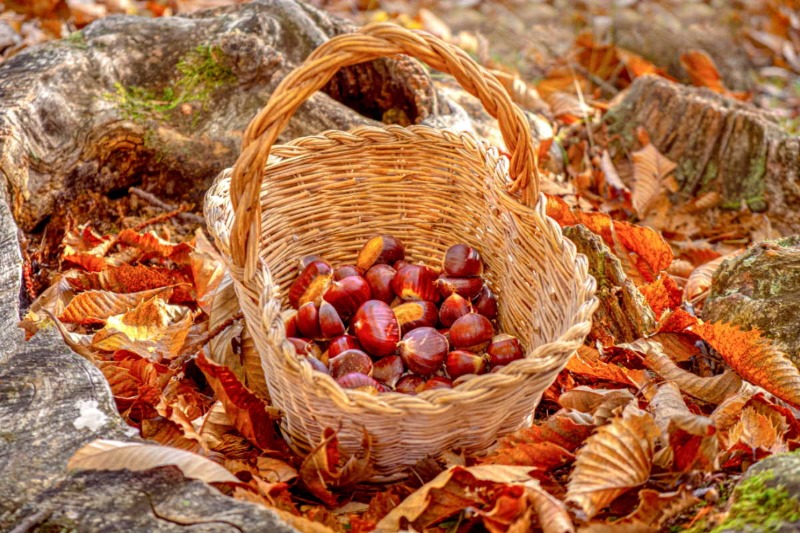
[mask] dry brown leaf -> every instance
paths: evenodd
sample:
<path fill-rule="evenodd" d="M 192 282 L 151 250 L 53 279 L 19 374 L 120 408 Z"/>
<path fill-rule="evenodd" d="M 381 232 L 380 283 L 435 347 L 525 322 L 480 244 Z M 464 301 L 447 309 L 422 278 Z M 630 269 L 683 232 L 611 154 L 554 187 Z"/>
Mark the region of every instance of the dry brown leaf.
<path fill-rule="evenodd" d="M 741 100 L 745 100 L 749 99 L 749 94 L 741 92 L 732 92 L 725 87 L 717 68 L 710 56 L 702 50 L 694 49 L 681 54 L 680 59 L 681 64 L 687 72 L 693 85 L 700 87 L 705 87 L 715 92 Z"/>
<path fill-rule="evenodd" d="M 728 449 L 741 445 L 749 452 L 759 450 L 775 453 L 785 451 L 785 444 L 782 439 L 782 434 L 776 422 L 758 411 L 752 407 L 746 407 L 742 412 L 739 420 L 727 433 L 724 438 L 726 445 Z"/>
<path fill-rule="evenodd" d="M 626 389 L 595 389 L 585 386 L 578 386 L 566 392 L 559 397 L 559 404 L 566 409 L 572 409 L 582 412 L 592 414 L 595 425 L 602 425 L 606 420 L 619 412 L 635 399 L 632 393 Z"/>
<path fill-rule="evenodd" d="M 336 504 L 337 498 L 331 489 L 351 485 L 368 479 L 372 474 L 370 463 L 370 443 L 368 435 L 364 434 L 363 449 L 361 456 L 353 455 L 342 465 L 336 432 L 330 428 L 325 428 L 321 441 L 313 451 L 304 459 L 299 471 L 301 481 L 308 490 L 327 505 L 332 506 Z"/>
<path fill-rule="evenodd" d="M 717 404 L 740 390 L 742 381 L 734 372 L 727 370 L 721 375 L 706 378 L 698 376 L 677 366 L 664 351 L 663 346 L 655 341 L 641 339 L 626 346 L 645 355 L 645 364 L 664 379 L 673 382 L 684 392 L 694 397 L 709 403 Z"/>
<path fill-rule="evenodd" d="M 796 406 L 800 406 L 800 372 L 785 353 L 776 348 L 756 330 L 744 331 L 733 325 L 722 323 L 701 323 L 690 328 L 716 350 L 730 367 L 734 369 L 741 377 L 771 393 L 777 397 Z"/>
<path fill-rule="evenodd" d="M 695 301 L 711 287 L 712 279 L 714 273 L 724 261 L 731 259 L 741 254 L 745 250 L 738 250 L 731 253 L 715 258 L 696 268 L 690 275 L 684 289 L 684 298 L 688 301 Z"/>
<path fill-rule="evenodd" d="M 165 466 L 177 466 L 186 477 L 203 481 L 207 483 L 224 482 L 239 483 L 238 479 L 221 466 L 206 458 L 187 451 L 160 445 L 97 439 L 77 450 L 66 466 L 72 470 L 124 470 L 140 471 Z"/>
<path fill-rule="evenodd" d="M 639 493 L 639 504 L 633 512 L 623 518 L 601 522 L 592 522 L 580 530 L 583 533 L 615 533 L 628 531 L 637 533 L 654 532 L 661 531 L 664 523 L 700 502 L 686 485 L 682 485 L 678 491 L 663 493 L 650 489 L 642 489 Z"/>
<path fill-rule="evenodd" d="M 566 368 L 569 372 L 593 378 L 597 380 L 608 381 L 641 388 L 645 386 L 650 380 L 645 371 L 638 369 L 631 369 L 602 360 L 597 349 L 582 344 L 568 362 Z"/>
<path fill-rule="evenodd" d="M 528 496 L 537 515 L 538 521 L 543 533 L 573 533 L 575 529 L 569 514 L 562 501 L 554 497 L 541 488 L 528 487 Z"/>
<path fill-rule="evenodd" d="M 603 150 L 601 158 L 600 167 L 604 175 L 606 182 L 613 188 L 620 191 L 630 192 L 628 188 L 621 179 L 607 150 Z"/>
<path fill-rule="evenodd" d="M 660 432 L 651 415 L 630 405 L 620 417 L 613 419 L 607 424 L 599 428 L 596 433 L 587 439 L 586 444 L 578 452 L 574 469 L 570 477 L 567 490 L 567 501 L 572 501 L 579 505 L 589 519 L 623 493 L 646 482 L 650 477 L 655 441 Z"/>
<path fill-rule="evenodd" d="M 664 181 L 677 167 L 675 163 L 663 155 L 651 144 L 647 144 L 641 149 L 631 154 L 633 159 L 634 167 L 634 183 L 632 195 L 632 203 L 637 215 L 641 218 L 645 217 L 651 204 L 662 188 Z"/>
<path fill-rule="evenodd" d="M 157 297 L 165 301 L 170 298 L 172 291 L 172 286 L 134 293 L 116 293 L 99 290 L 89 290 L 76 295 L 69 303 L 59 318 L 62 322 L 82 324 L 102 324 L 108 318 L 114 315 L 122 315 L 137 307 L 144 301 Z"/>

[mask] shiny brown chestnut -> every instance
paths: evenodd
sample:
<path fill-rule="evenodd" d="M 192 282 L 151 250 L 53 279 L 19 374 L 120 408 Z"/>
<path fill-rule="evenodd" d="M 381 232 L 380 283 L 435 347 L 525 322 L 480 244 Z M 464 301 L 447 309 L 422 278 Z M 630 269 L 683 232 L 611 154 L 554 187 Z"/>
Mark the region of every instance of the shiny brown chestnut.
<path fill-rule="evenodd" d="M 364 278 L 369 286 L 372 300 L 374 299 L 389 303 L 393 300 L 395 296 L 392 290 L 391 283 L 396 274 L 396 270 L 392 267 L 386 264 L 376 264 L 365 273 Z"/>
<path fill-rule="evenodd" d="M 457 244 L 450 247 L 446 252 L 443 259 L 442 264 L 443 271 L 449 276 L 456 277 L 465 277 L 480 276 L 483 272 L 483 263 L 478 251 L 466 244 Z"/>
<path fill-rule="evenodd" d="M 356 265 L 363 273 L 376 264 L 388 264 L 390 265 L 405 258 L 405 249 L 403 243 L 398 239 L 389 235 L 379 235 L 370 239 L 364 246 L 359 253 L 356 261 Z"/>
<path fill-rule="evenodd" d="M 292 309 L 282 312 L 282 316 L 284 324 L 285 332 L 287 337 L 299 337 L 297 326 L 297 311 Z"/>
<path fill-rule="evenodd" d="M 392 355 L 379 359 L 373 363 L 372 377 L 389 386 L 394 387 L 402 375 L 405 370 L 401 357 L 396 355 Z"/>
<path fill-rule="evenodd" d="M 310 339 L 306 338 L 287 337 L 287 341 L 291 343 L 294 347 L 296 352 L 299 356 L 311 356 L 321 360 L 322 352 L 318 344 L 317 344 Z"/>
<path fill-rule="evenodd" d="M 351 349 L 363 349 L 355 336 L 344 334 L 331 339 L 328 345 L 327 352 L 329 358 L 335 357 L 335 356 L 344 351 Z"/>
<path fill-rule="evenodd" d="M 441 376 L 433 376 L 426 381 L 423 387 L 423 391 L 439 389 L 451 389 L 453 385 L 451 379 Z"/>
<path fill-rule="evenodd" d="M 392 264 L 393 268 L 397 271 L 410 264 L 412 264 L 408 261 L 404 260 L 399 260 Z"/>
<path fill-rule="evenodd" d="M 355 265 L 341 265 L 334 268 L 333 273 L 333 280 L 338 281 L 346 277 L 353 276 L 357 276 L 361 275 L 361 274 Z"/>
<path fill-rule="evenodd" d="M 366 352 L 376 357 L 382 357 L 394 354 L 400 338 L 400 329 L 392 308 L 384 302 L 377 300 L 367 300 L 357 311 L 352 322 L 353 331 Z"/>
<path fill-rule="evenodd" d="M 489 360 L 492 366 L 504 366 L 514 361 L 524 358 L 524 351 L 518 338 L 508 334 L 500 334 L 493 337 L 487 349 Z"/>
<path fill-rule="evenodd" d="M 288 294 L 289 304 L 296 309 L 306 302 L 311 301 L 319 304 L 321 297 L 331 280 L 332 272 L 332 268 L 327 262 L 320 260 L 313 260 L 307 264 L 300 274 L 291 285 Z"/>
<path fill-rule="evenodd" d="M 297 312 L 297 328 L 302 335 L 313 339 L 319 339 L 323 337 L 320 329 L 319 314 L 319 307 L 313 302 L 308 302 L 302 305 L 301 305 Z"/>
<path fill-rule="evenodd" d="M 312 262 L 317 261 L 327 262 L 321 256 L 313 254 L 315 255 L 308 255 L 301 258 L 298 263 L 298 271 L 301 272 Z"/>
<path fill-rule="evenodd" d="M 438 277 L 437 273 L 429 267 L 422 265 L 407 265 L 398 271 L 391 283 L 392 289 L 397 296 L 406 301 L 415 300 L 438 302 L 440 297 L 436 282 Z"/>
<path fill-rule="evenodd" d="M 422 327 L 409 331 L 398 344 L 399 353 L 406 367 L 413 372 L 422 376 L 431 376 L 441 368 L 448 352 L 448 343 L 444 336 L 431 327 Z"/>
<path fill-rule="evenodd" d="M 454 322 L 450 329 L 450 343 L 457 349 L 465 350 L 473 352 L 479 352 L 485 348 L 492 339 L 494 332 L 491 322 L 484 316 L 473 312 L 461 317 Z"/>
<path fill-rule="evenodd" d="M 370 376 L 373 372 L 373 364 L 371 359 L 365 352 L 355 349 L 351 349 L 343 352 L 330 359 L 328 364 L 331 376 L 336 379 L 347 374 L 357 372 Z"/>
<path fill-rule="evenodd" d="M 486 369 L 486 358 L 464 350 L 455 350 L 448 353 L 445 362 L 445 368 L 448 375 L 452 380 L 464 375 L 473 374 L 479 375 L 484 373 Z"/>
<path fill-rule="evenodd" d="M 496 320 L 498 313 L 498 304 L 496 296 L 487 285 L 484 285 L 476 298 L 472 303 L 474 311 L 486 317 L 491 320 Z"/>
<path fill-rule="evenodd" d="M 407 332 L 419 327 L 431 327 L 435 326 L 438 318 L 438 313 L 435 303 L 428 301 L 417 300 L 403 303 L 393 308 L 394 313 L 401 329 L 401 335 L 405 335 Z"/>
<path fill-rule="evenodd" d="M 407 374 L 399 379 L 395 386 L 395 391 L 411 395 L 415 395 L 422 391 L 425 384 L 424 378 L 411 374 Z"/>
<path fill-rule="evenodd" d="M 319 319 L 319 327 L 322 338 L 328 339 L 336 337 L 344 334 L 346 329 L 345 325 L 335 308 L 328 301 L 323 301 L 320 306 L 318 311 Z"/>
<path fill-rule="evenodd" d="M 342 319 L 346 320 L 353 315 L 360 305 L 370 299 L 370 289 L 365 279 L 359 276 L 349 276 L 337 281 L 332 282 L 324 294 L 323 299 L 331 304 L 339 314 Z"/>
<path fill-rule="evenodd" d="M 442 303 L 439 309 L 439 321 L 441 325 L 447 328 L 451 327 L 454 322 L 459 318 L 471 312 L 472 308 L 471 302 L 457 293 L 453 293 L 446 298 Z"/>
<path fill-rule="evenodd" d="M 464 299 L 471 300 L 478 296 L 484 283 L 483 279 L 478 277 L 468 277 L 464 278 L 454 277 L 440 276 L 437 281 L 437 286 L 440 293 L 445 298 L 454 293 L 461 295 Z"/>
<path fill-rule="evenodd" d="M 351 373 L 342 376 L 336 379 L 337 383 L 344 388 L 349 389 L 359 390 L 373 394 L 376 394 L 380 392 L 386 392 L 390 389 L 373 378 L 364 374 L 358 373 Z"/>

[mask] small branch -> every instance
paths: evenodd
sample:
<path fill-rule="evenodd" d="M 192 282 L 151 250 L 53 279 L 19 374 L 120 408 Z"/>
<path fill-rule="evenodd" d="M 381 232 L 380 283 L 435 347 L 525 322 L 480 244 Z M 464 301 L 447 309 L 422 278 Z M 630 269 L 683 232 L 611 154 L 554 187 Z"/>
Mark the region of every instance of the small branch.
<path fill-rule="evenodd" d="M 184 221 L 201 225 L 205 224 L 204 218 L 193 213 L 187 213 L 174 206 L 163 201 L 152 194 L 136 187 L 129 187 L 129 193 L 136 195 L 152 205 L 169 212 L 179 211 L 176 216 Z"/>

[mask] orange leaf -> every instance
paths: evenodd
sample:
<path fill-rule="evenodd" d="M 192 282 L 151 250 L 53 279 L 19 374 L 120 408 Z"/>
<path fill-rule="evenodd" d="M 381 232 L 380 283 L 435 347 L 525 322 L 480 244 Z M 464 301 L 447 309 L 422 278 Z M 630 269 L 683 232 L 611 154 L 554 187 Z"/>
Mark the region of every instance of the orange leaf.
<path fill-rule="evenodd" d="M 199 353 L 196 359 L 196 364 L 206 377 L 219 400 L 224 404 L 225 410 L 234 426 L 242 435 L 259 448 L 277 450 L 282 449 L 281 442 L 276 433 L 274 425 L 275 417 L 268 413 L 266 404 L 252 392 L 243 386 L 233 372 L 227 368 L 207 360 L 203 354 Z"/>
<path fill-rule="evenodd" d="M 608 363 L 602 360 L 598 351 L 594 348 L 584 345 L 579 347 L 577 351 L 569 360 L 566 367 L 571 373 L 611 382 L 634 386 L 641 389 L 649 380 L 644 370 L 630 369 L 612 363 Z"/>
<path fill-rule="evenodd" d="M 551 442 L 537 442 L 539 443 L 521 444 L 510 447 L 501 448 L 485 458 L 482 462 L 488 464 L 500 464 L 516 466 L 529 466 L 543 472 L 548 472 L 574 461 L 575 456 L 560 446 Z"/>
<path fill-rule="evenodd" d="M 650 477 L 655 441 L 660 433 L 651 415 L 630 405 L 622 416 L 599 428 L 578 452 L 574 468 L 568 484 L 567 501 L 576 502 L 590 519 L 625 492 L 646 482 Z"/>
<path fill-rule="evenodd" d="M 302 482 L 309 491 L 326 504 L 331 506 L 335 505 L 337 499 L 331 490 L 332 488 L 348 486 L 368 479 L 371 475 L 370 464 L 370 443 L 368 435 L 364 434 L 363 447 L 363 452 L 362 456 L 352 455 L 342 467 L 341 457 L 338 445 L 338 439 L 335 431 L 329 428 L 324 428 L 322 440 L 303 461 L 299 471 Z"/>
<path fill-rule="evenodd" d="M 193 248 L 187 243 L 174 243 L 160 238 L 152 232 L 144 233 L 140 233 L 132 229 L 124 229 L 119 234 L 117 238 L 118 242 L 126 245 L 133 246 L 145 252 L 153 254 L 165 258 L 169 258 L 177 262 L 186 262 Z"/>
<path fill-rule="evenodd" d="M 683 293 L 673 278 L 667 274 L 661 273 L 655 281 L 639 286 L 639 290 L 645 298 L 655 314 L 657 320 L 659 320 L 664 312 L 675 308 L 681 304 Z"/>
<path fill-rule="evenodd" d="M 693 85 L 700 87 L 705 87 L 715 92 L 741 100 L 748 100 L 750 97 L 749 93 L 743 92 L 733 92 L 727 89 L 724 85 L 718 70 L 712 58 L 702 50 L 690 50 L 680 55 L 680 60 L 681 64 L 687 72 Z"/>
<path fill-rule="evenodd" d="M 502 453 L 506 450 L 526 444 L 534 444 L 544 442 L 554 443 L 571 452 L 575 451 L 594 430 L 594 426 L 589 416 L 579 413 L 559 411 L 543 422 L 537 422 L 534 426 L 516 431 L 501 438 L 497 448 L 494 453 Z"/>
<path fill-rule="evenodd" d="M 133 293 L 170 286 L 191 286 L 190 281 L 182 272 L 161 267 L 154 267 L 143 265 L 133 265 L 123 264 L 117 267 L 112 267 L 98 273 L 89 273 L 68 278 L 70 285 L 74 288 L 81 291 L 88 290 L 105 290 L 117 293 Z M 176 287 L 171 301 L 175 302 L 186 301 L 186 290 L 180 291 L 181 287 Z M 178 299 L 178 292 L 183 292 L 184 299 Z M 188 301 L 194 301 L 194 297 L 189 297 Z"/>
<path fill-rule="evenodd" d="M 668 269 L 673 259 L 672 249 L 660 233 L 646 226 L 640 226 L 622 221 L 614 221 L 614 227 L 615 235 L 624 248 L 635 253 L 643 259 L 649 272 L 645 271 L 640 265 L 639 269 L 646 278 L 655 279 L 660 272 Z"/>
<path fill-rule="evenodd" d="M 99 291 L 91 290 L 76 295 L 69 303 L 59 318 L 62 322 L 84 324 L 101 324 L 111 316 L 125 313 L 138 306 L 144 301 L 157 296 L 168 301 L 172 291 L 172 287 L 165 287 L 142 292 L 121 294 L 107 291 Z"/>
<path fill-rule="evenodd" d="M 744 252 L 744 248 L 722 256 L 717 257 L 696 268 L 690 275 L 684 289 L 684 296 L 687 301 L 695 301 L 702 295 L 708 291 L 711 286 L 713 275 L 722 263 L 727 260 L 732 259 Z"/>
<path fill-rule="evenodd" d="M 763 337 L 758 330 L 744 331 L 733 325 L 722 323 L 703 323 L 692 326 L 692 330 L 722 355 L 726 363 L 747 381 L 761 387 L 776 396 L 796 406 L 800 406 L 800 372 L 785 353 L 775 348 L 769 340 Z"/>

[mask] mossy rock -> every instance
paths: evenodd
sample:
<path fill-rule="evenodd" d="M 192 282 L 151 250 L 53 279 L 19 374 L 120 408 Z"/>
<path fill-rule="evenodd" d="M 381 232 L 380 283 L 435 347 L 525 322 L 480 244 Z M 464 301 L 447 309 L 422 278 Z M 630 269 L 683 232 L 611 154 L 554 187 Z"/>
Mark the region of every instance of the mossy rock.
<path fill-rule="evenodd" d="M 710 294 L 703 312 L 703 320 L 729 322 L 746 329 L 758 328 L 790 356 L 795 365 L 800 365 L 800 234 L 777 240 L 758 243 L 736 258 L 723 263 L 714 276 Z"/>

